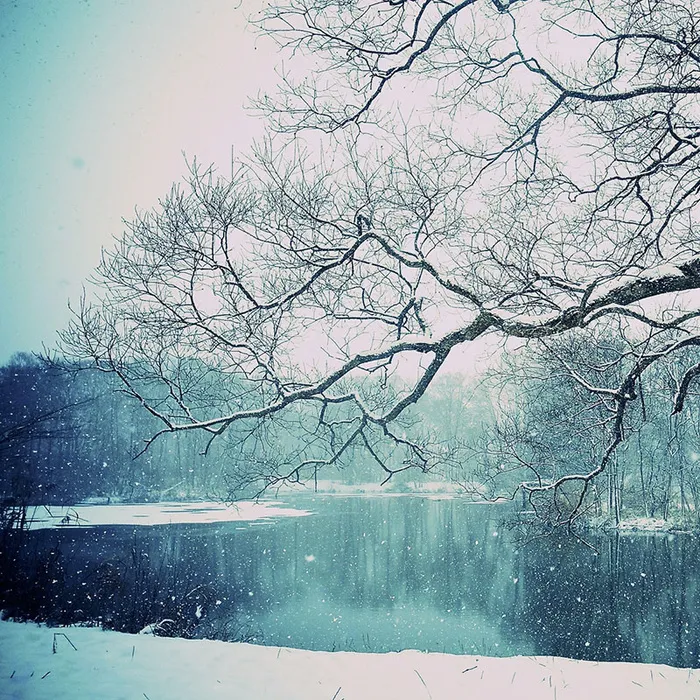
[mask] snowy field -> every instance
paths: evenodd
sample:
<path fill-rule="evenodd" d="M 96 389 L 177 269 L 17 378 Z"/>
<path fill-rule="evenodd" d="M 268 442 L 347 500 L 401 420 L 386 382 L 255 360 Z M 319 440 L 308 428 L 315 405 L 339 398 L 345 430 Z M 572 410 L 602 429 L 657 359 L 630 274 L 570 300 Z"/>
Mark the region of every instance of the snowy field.
<path fill-rule="evenodd" d="M 50 628 L 4 621 L 0 623 L 0 697 L 4 700 L 112 700 L 121 699 L 172 700 L 196 698 L 210 700 L 463 700 L 471 699 L 624 700 L 634 699 L 681 700 L 700 698 L 700 671 L 657 665 L 587 662 L 548 657 L 497 658 L 424 653 L 413 651 L 384 654 L 368 654 L 348 652 L 316 652 L 210 641 L 196 641 L 106 632 L 93 628 Z"/>
<path fill-rule="evenodd" d="M 287 517 L 297 517 L 309 515 L 310 511 L 291 508 L 274 501 L 249 502 L 239 502 L 230 506 L 216 502 L 138 504 L 134 505 L 118 504 L 106 505 L 79 504 L 72 507 L 33 507 L 29 509 L 30 529 L 61 527 L 120 525 L 161 525 L 175 523 L 207 523 L 241 521 L 253 521 L 272 518 Z"/>

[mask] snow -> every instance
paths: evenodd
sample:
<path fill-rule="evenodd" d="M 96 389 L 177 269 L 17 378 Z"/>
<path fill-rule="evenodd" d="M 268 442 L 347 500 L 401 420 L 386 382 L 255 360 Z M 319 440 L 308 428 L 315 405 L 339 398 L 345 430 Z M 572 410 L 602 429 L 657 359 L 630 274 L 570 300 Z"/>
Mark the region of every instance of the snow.
<path fill-rule="evenodd" d="M 626 531 L 647 531 L 651 532 L 668 530 L 671 526 L 664 520 L 645 517 L 641 517 L 637 518 L 632 518 L 620 521 L 617 527 L 619 530 Z"/>
<path fill-rule="evenodd" d="M 347 484 L 341 481 L 327 480 L 317 480 L 315 492 L 308 484 L 288 484 L 278 489 L 278 493 L 283 495 L 294 494 L 301 494 L 323 496 L 361 496 L 384 497 L 417 496 L 443 498 L 452 498 L 460 493 L 460 488 L 455 484 L 443 481 L 420 481 L 388 482 L 383 485 L 377 482 L 368 482 L 357 484 Z"/>
<path fill-rule="evenodd" d="M 663 279 L 673 279 L 685 276 L 678 266 L 672 264 L 667 263 L 641 270 L 636 274 L 624 274 L 604 282 L 599 285 L 589 299 L 589 304 L 594 303 L 604 297 L 628 286 L 638 280 L 642 280 L 652 282 Z"/>
<path fill-rule="evenodd" d="M 644 269 L 639 273 L 638 278 L 654 280 L 662 278 L 671 278 L 682 277 L 685 275 L 676 264 L 665 263 L 654 267 Z"/>
<path fill-rule="evenodd" d="M 457 698 L 590 700 L 687 699 L 700 696 L 700 671 L 657 665 L 587 662 L 551 657 L 525 657 L 497 658 L 407 651 L 384 654 L 344 652 L 317 652 L 235 643 L 174 639 L 102 631 L 96 628 L 46 628 L 34 624 L 2 621 L 0 625 L 0 698 L 8 700 L 79 700 L 135 698 L 179 700 L 192 698 L 254 700 L 452 700 Z"/>
<path fill-rule="evenodd" d="M 230 506 L 217 502 L 139 504 L 135 505 L 101 505 L 81 504 L 71 507 L 50 507 L 38 506 L 30 509 L 28 516 L 30 520 L 30 529 L 42 529 L 56 527 L 95 526 L 116 525 L 159 525 L 175 523 L 205 523 L 243 521 L 255 521 L 263 519 L 286 517 L 298 517 L 310 515 L 311 511 L 287 507 L 275 501 L 242 501 Z"/>

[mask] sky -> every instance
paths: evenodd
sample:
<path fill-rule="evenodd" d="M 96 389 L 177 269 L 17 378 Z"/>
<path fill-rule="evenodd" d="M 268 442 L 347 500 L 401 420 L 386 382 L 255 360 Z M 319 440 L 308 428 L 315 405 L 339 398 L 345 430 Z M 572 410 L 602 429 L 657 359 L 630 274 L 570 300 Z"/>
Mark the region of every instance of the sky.
<path fill-rule="evenodd" d="M 132 218 L 135 208 L 152 208 L 185 173 L 185 155 L 228 172 L 233 154 L 244 154 L 264 129 L 263 119 L 245 108 L 250 97 L 275 86 L 275 46 L 246 26 L 246 18 L 260 9 L 264 0 L 0 0 L 0 281 L 0 364 L 19 351 L 37 351 L 56 342 L 56 331 L 69 321 L 68 301 L 78 302 L 83 284 L 99 262 L 101 247 L 109 247 L 124 229 L 122 219 Z"/>

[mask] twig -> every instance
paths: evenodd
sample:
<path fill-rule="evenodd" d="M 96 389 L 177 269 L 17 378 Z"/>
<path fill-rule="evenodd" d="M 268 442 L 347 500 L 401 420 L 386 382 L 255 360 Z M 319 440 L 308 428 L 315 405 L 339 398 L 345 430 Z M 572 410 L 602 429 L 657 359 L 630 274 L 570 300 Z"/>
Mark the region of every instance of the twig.
<path fill-rule="evenodd" d="M 432 695 L 429 690 L 424 680 L 420 674 L 415 668 L 414 671 L 420 680 L 424 687 L 425 687 L 429 697 L 432 700 Z"/>
<path fill-rule="evenodd" d="M 65 633 L 55 632 L 53 636 L 52 653 L 57 654 L 57 637 L 60 636 L 64 637 L 75 651 L 77 651 L 77 648 L 68 637 Z"/>

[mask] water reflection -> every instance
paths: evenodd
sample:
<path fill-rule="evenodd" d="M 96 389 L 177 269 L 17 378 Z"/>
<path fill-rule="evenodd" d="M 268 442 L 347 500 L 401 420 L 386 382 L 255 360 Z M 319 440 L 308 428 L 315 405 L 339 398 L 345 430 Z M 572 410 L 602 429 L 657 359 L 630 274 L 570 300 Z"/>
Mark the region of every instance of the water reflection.
<path fill-rule="evenodd" d="M 689 536 L 601 536 L 594 539 L 598 554 L 571 540 L 541 540 L 516 548 L 513 534 L 500 523 L 505 512 L 501 507 L 412 498 L 333 498 L 294 501 L 316 513 L 311 517 L 244 526 L 239 523 L 137 528 L 29 532 L 22 543 L 5 542 L 1 579 L 5 610 L 59 622 L 100 617 L 108 626 L 132 632 L 163 618 L 173 619 L 179 633 L 189 636 L 246 636 L 268 644 L 330 650 L 387 651 L 405 648 L 498 655 L 549 654 L 591 659 L 657 662 L 681 666 L 700 666 L 697 538 Z"/>

